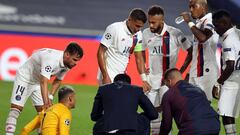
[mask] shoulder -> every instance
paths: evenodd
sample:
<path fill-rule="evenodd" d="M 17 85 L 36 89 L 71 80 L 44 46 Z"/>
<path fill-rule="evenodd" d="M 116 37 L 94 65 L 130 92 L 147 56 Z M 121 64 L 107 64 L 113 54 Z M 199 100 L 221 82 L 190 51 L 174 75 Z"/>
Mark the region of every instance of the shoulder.
<path fill-rule="evenodd" d="M 115 22 L 107 26 L 107 29 L 111 29 L 115 30 L 115 29 L 123 27 L 123 22 Z"/>
<path fill-rule="evenodd" d="M 168 32 L 172 35 L 176 36 L 182 34 L 183 34 L 181 30 L 172 26 L 168 26 L 167 29 Z"/>
<path fill-rule="evenodd" d="M 240 41 L 238 40 L 240 40 L 239 36 L 236 31 L 232 30 L 230 34 L 229 32 L 229 35 L 224 39 L 223 43 L 226 44 L 233 44 L 237 43 L 237 45 Z"/>
<path fill-rule="evenodd" d="M 150 28 L 147 28 L 143 30 L 143 34 L 144 36 L 147 35 L 151 34 L 152 32 L 151 33 Z"/>

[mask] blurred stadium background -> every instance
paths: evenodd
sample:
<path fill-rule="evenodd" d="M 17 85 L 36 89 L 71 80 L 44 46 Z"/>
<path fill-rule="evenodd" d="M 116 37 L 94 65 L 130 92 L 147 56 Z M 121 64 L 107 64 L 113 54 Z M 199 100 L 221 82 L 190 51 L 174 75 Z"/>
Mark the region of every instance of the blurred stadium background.
<path fill-rule="evenodd" d="M 96 54 L 100 37 L 108 24 L 126 19 L 131 9 L 136 7 L 141 8 L 147 11 L 148 7 L 155 4 L 161 5 L 165 10 L 165 19 L 166 23 L 181 29 L 186 35 L 190 35 L 190 31 L 185 24 L 176 25 L 174 22 L 175 18 L 182 12 L 188 10 L 188 0 L 123 0 L 119 1 L 107 0 L 50 0 L 43 0 L 39 1 L 35 0 L 0 0 L 0 86 L 0 134 L 4 134 L 4 126 L 9 107 L 9 101 L 12 89 L 12 83 L 17 69 L 27 58 L 34 50 L 45 47 L 60 49 L 64 49 L 65 45 L 72 41 L 79 42 L 84 49 L 85 54 L 83 59 L 78 66 L 73 69 L 66 77 L 64 83 L 69 84 L 73 84 L 77 90 L 78 100 L 77 108 L 73 112 L 73 120 L 71 134 L 90 135 L 92 126 L 89 115 L 91 110 L 92 104 L 97 88 L 96 73 L 97 75 L 97 65 Z M 211 11 L 223 8 L 229 11 L 233 17 L 235 25 L 240 26 L 240 0 L 208 0 Z M 16 134 L 18 134 L 23 126 L 34 117 L 35 111 L 31 105 L 31 102 L 28 102 L 19 120 Z M 139 77 L 135 69 L 135 62 L 130 62 L 128 69 L 128 73 L 132 76 L 134 84 L 140 84 Z M 185 54 L 181 52 L 178 65 L 182 64 L 182 58 Z M 177 132 L 175 127 L 172 133 L 176 134 Z M 213 105 L 216 109 L 216 100 Z M 239 118 L 237 121 L 239 126 Z"/>

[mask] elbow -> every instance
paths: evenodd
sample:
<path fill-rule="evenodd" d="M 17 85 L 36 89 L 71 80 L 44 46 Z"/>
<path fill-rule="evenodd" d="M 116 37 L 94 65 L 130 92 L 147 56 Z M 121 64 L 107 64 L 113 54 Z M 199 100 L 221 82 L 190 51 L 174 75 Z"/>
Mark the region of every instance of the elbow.
<path fill-rule="evenodd" d="M 153 119 L 157 119 L 159 115 L 158 112 L 155 112 L 152 118 Z"/>
<path fill-rule="evenodd" d="M 91 113 L 91 117 L 90 115 L 92 121 L 97 121 L 96 115 L 92 114 Z"/>
<path fill-rule="evenodd" d="M 96 121 L 103 116 L 101 115 L 91 114 L 91 119 L 92 121 Z"/>
<path fill-rule="evenodd" d="M 207 41 L 207 38 L 205 37 L 202 37 L 198 38 L 198 41 L 201 43 L 203 43 Z"/>
<path fill-rule="evenodd" d="M 158 118 L 158 114 L 156 110 L 155 112 L 148 115 L 147 116 L 149 120 L 153 120 Z"/>

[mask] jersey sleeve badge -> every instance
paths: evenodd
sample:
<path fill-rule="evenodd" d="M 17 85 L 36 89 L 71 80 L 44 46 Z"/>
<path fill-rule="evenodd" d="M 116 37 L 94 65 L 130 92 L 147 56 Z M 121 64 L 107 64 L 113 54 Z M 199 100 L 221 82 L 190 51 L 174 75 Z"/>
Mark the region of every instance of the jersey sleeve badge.
<path fill-rule="evenodd" d="M 70 120 L 68 119 L 67 120 L 66 118 L 65 123 L 68 127 L 70 124 Z"/>

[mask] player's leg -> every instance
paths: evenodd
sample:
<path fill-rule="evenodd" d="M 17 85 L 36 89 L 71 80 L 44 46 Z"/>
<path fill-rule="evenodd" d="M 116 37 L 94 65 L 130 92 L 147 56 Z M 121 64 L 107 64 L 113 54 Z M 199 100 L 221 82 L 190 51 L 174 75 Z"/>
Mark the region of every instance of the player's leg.
<path fill-rule="evenodd" d="M 229 135 L 233 135 L 237 134 L 235 122 L 235 118 L 237 118 L 239 114 L 240 107 L 240 103 L 239 101 L 240 97 L 239 84 L 234 82 L 225 81 L 223 86 L 222 87 L 219 102 L 218 104 L 219 108 L 219 112 L 223 119 L 223 123 L 225 130 L 226 134 Z"/>
<path fill-rule="evenodd" d="M 17 77 L 14 83 L 11 99 L 11 105 L 9 113 L 7 118 L 6 123 L 5 129 L 6 135 L 13 135 L 15 132 L 16 128 L 17 120 L 20 114 L 23 109 L 25 103 L 29 96 L 29 91 L 28 86 L 29 86 L 28 84 L 24 82 L 19 80 L 18 81 Z"/>
<path fill-rule="evenodd" d="M 226 116 L 222 116 L 223 123 L 226 134 L 227 135 L 236 135 L 237 134 L 235 122 L 235 118 Z"/>
<path fill-rule="evenodd" d="M 217 74 L 213 73 L 213 74 L 205 76 L 199 77 L 194 77 L 190 79 L 190 83 L 201 88 L 204 92 L 206 95 L 209 102 L 211 103 L 213 98 L 212 95 L 212 89 L 214 85 L 216 82 L 217 78 Z"/>
<path fill-rule="evenodd" d="M 24 127 L 22 130 L 20 135 L 27 135 L 31 133 L 32 131 L 40 126 L 40 116 L 36 116 L 35 118 L 26 125 Z"/>
<path fill-rule="evenodd" d="M 206 76 L 200 77 L 199 80 L 199 84 L 200 88 L 204 91 L 207 97 L 207 98 L 211 104 L 213 98 L 212 95 L 212 89 L 217 80 L 217 74 L 213 73 L 213 74 Z"/>
<path fill-rule="evenodd" d="M 159 99 L 159 89 L 154 89 L 150 90 L 147 94 L 146 92 L 146 95 L 152 103 L 154 106 L 154 107 L 158 107 L 160 106 Z M 151 131 L 152 135 L 155 135 L 159 133 L 160 127 L 160 118 L 156 118 L 158 119 L 152 120 L 150 125 L 151 127 Z"/>
<path fill-rule="evenodd" d="M 162 85 L 164 86 L 161 86 L 159 92 L 159 97 L 158 95 L 159 99 L 158 97 L 159 103 L 159 105 L 161 105 L 162 99 L 164 95 L 167 91 L 169 89 L 166 85 Z M 159 114 L 159 121 L 158 134 L 156 135 L 158 135 L 160 131 L 161 121 L 162 118 L 160 116 L 162 115 Z M 171 135 L 171 130 L 169 134 L 170 135 Z"/>
<path fill-rule="evenodd" d="M 31 95 L 32 102 L 35 107 L 36 111 L 37 111 L 38 115 L 42 112 L 43 108 L 43 101 L 41 93 L 40 86 L 38 85 L 33 85 L 32 87 L 33 91 Z M 39 127 L 37 130 L 38 134 L 41 134 L 41 130 Z"/>

